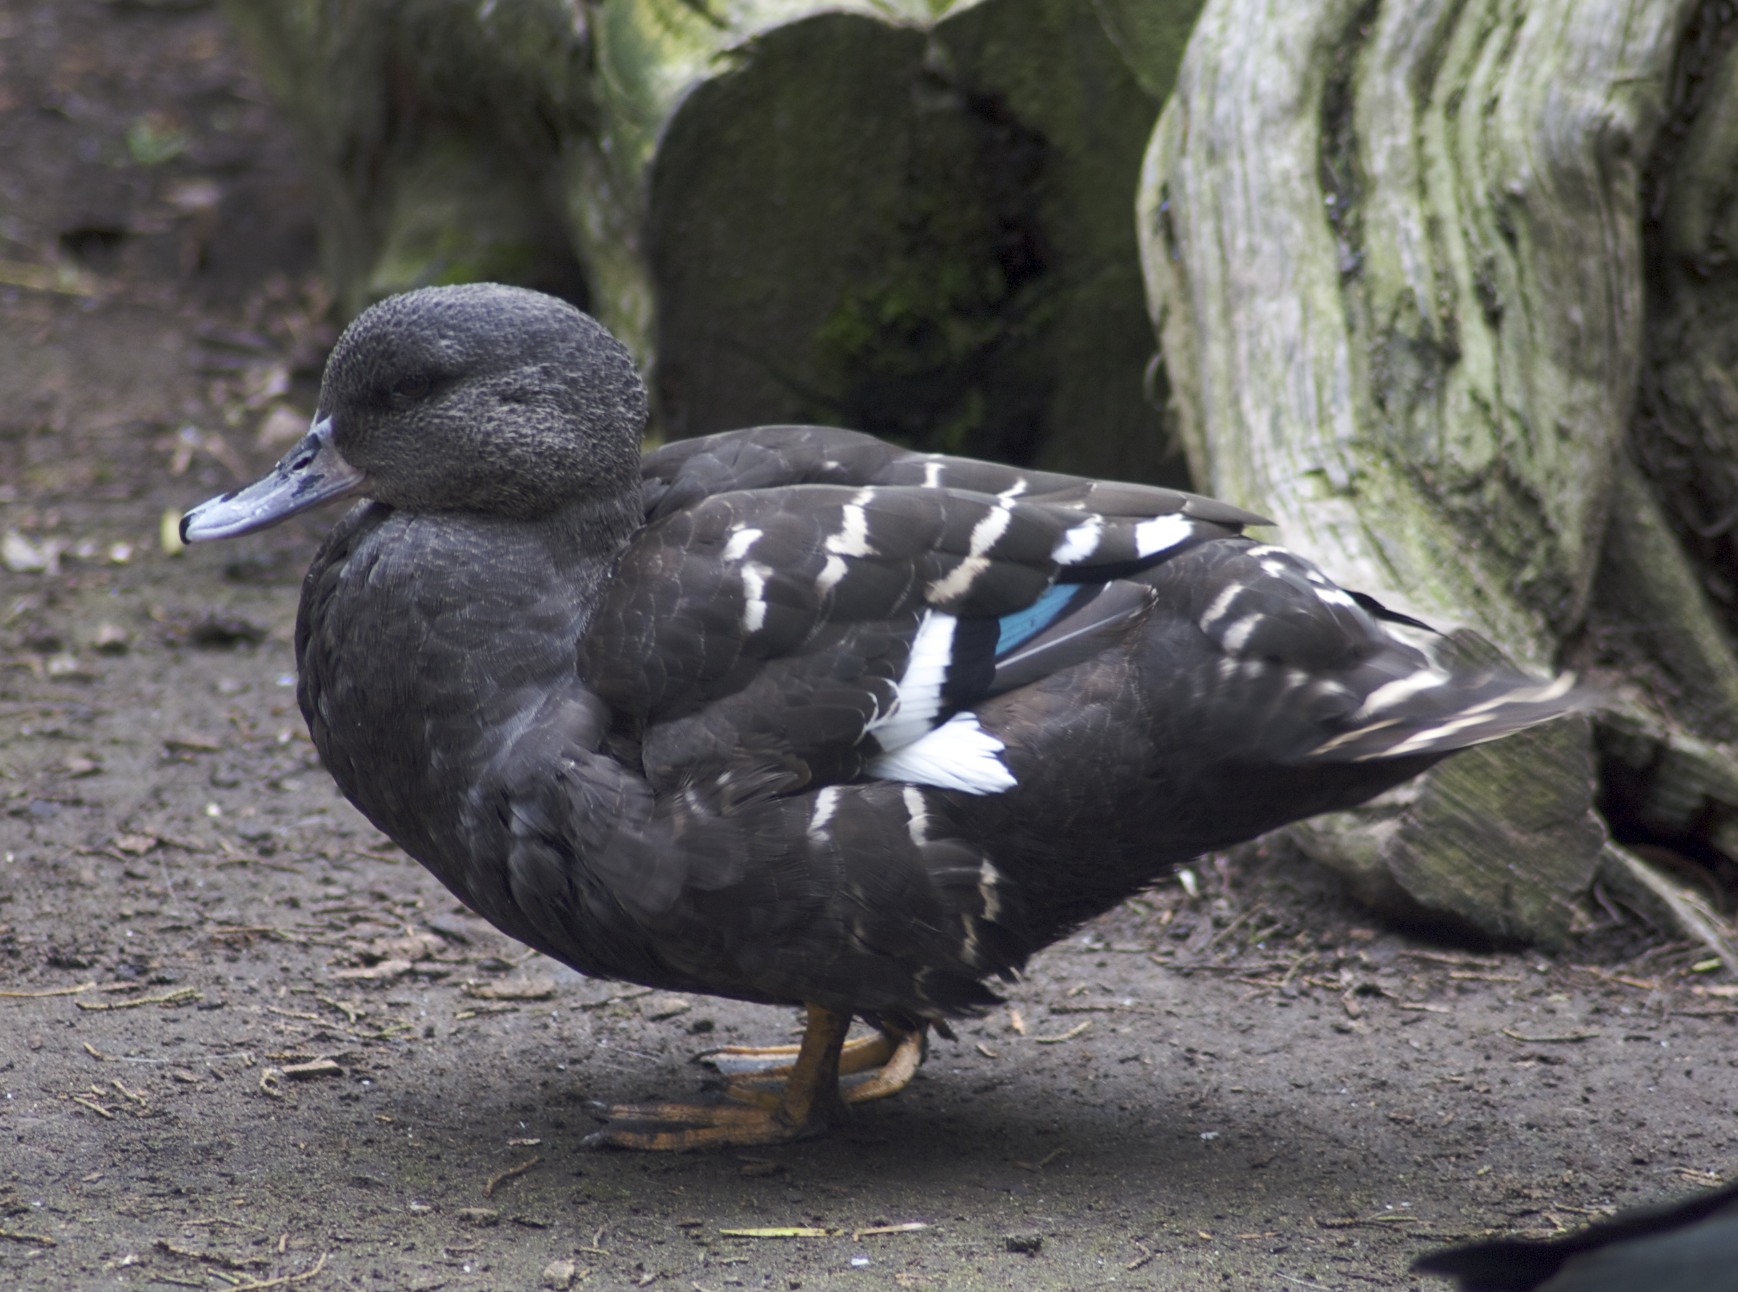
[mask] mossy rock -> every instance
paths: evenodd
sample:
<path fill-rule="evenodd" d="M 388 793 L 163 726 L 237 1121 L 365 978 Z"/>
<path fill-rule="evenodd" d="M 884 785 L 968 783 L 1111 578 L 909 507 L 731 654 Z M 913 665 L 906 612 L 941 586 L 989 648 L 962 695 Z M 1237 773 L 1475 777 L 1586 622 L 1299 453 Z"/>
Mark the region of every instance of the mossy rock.
<path fill-rule="evenodd" d="M 648 213 L 649 253 L 657 305 L 657 387 L 668 432 L 680 437 L 760 422 L 817 421 L 860 427 L 922 448 L 1107 475 L 1183 481 L 1183 467 L 1142 384 L 1155 347 L 1145 313 L 1132 213 L 1142 151 L 1158 109 L 1090 7 L 1067 0 L 988 0 L 950 12 L 927 31 L 850 13 L 821 14 L 772 30 L 742 49 L 728 71 L 697 86 L 673 116 L 654 161 Z"/>

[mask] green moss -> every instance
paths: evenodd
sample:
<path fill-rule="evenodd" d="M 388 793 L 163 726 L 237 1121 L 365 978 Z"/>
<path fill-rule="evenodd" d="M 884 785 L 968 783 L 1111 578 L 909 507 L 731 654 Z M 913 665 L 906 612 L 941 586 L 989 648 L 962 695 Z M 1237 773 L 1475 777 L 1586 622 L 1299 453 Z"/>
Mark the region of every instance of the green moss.
<path fill-rule="evenodd" d="M 816 334 L 814 415 L 897 437 L 927 450 L 1009 457 L 1029 456 L 1042 377 L 1011 374 L 1003 359 L 1048 316 L 1043 282 L 1051 267 L 1038 249 L 1048 240 L 1030 204 L 997 205 L 996 188 L 1032 192 L 1042 168 L 1043 146 L 1031 138 L 972 139 L 974 122 L 958 116 L 948 122 L 932 122 L 918 154 L 895 249 L 850 285 Z M 985 173 L 999 170 L 1032 183 L 998 186 Z M 931 177 L 949 172 L 961 181 L 950 191 Z"/>
<path fill-rule="evenodd" d="M 1068 0 L 993 0 L 956 7 L 929 31 L 833 12 L 769 30 L 684 100 L 657 146 L 647 236 L 657 293 L 659 405 L 673 435 L 690 435 L 759 422 L 814 420 L 850 425 L 922 447 L 1108 476 L 1165 477 L 1164 424 L 1144 398 L 1141 379 L 1155 346 L 1144 308 L 1131 213 L 1142 147 L 1157 110 L 1108 39 L 1094 9 Z"/>
<path fill-rule="evenodd" d="M 378 251 L 361 290 L 364 301 L 423 286 L 479 281 L 501 281 L 536 287 L 585 302 L 585 284 L 551 208 L 531 180 L 489 144 L 459 132 L 428 137 L 416 152 L 402 156 L 392 173 L 390 197 Z"/>
<path fill-rule="evenodd" d="M 125 135 L 127 155 L 134 165 L 147 168 L 162 165 L 179 157 L 186 151 L 190 141 L 187 133 L 161 114 L 150 113 L 136 119 L 128 125 Z"/>

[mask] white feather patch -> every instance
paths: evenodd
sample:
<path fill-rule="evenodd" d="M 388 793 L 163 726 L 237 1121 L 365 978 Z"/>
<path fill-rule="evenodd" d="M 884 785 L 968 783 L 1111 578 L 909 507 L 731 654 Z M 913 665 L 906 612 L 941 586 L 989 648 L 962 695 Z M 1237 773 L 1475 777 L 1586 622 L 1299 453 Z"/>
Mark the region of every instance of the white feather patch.
<path fill-rule="evenodd" d="M 981 862 L 978 887 L 983 906 L 983 919 L 994 923 L 999 917 L 1001 904 L 997 889 L 1002 880 L 1001 874 L 989 860 L 985 859 Z"/>
<path fill-rule="evenodd" d="M 815 582 L 816 593 L 825 597 L 844 577 L 848 568 L 843 559 L 835 554 L 829 554 Z"/>
<path fill-rule="evenodd" d="M 941 694 L 951 662 L 957 618 L 937 611 L 926 611 L 913 638 L 904 673 L 895 684 L 895 696 L 887 712 L 871 721 L 868 726 L 884 749 L 893 750 L 917 740 L 931 730 L 941 707 Z"/>
<path fill-rule="evenodd" d="M 907 781 L 979 795 L 1003 792 L 1018 784 L 999 756 L 1006 747 L 999 739 L 984 730 L 973 713 L 965 710 L 911 744 L 876 757 L 870 764 L 870 774 L 886 780 Z"/>
<path fill-rule="evenodd" d="M 1350 595 L 1333 583 L 1319 570 L 1306 564 L 1304 570 L 1305 576 L 1320 600 L 1327 604 L 1347 608 L 1356 608 L 1357 603 Z"/>
<path fill-rule="evenodd" d="M 902 792 L 902 798 L 908 814 L 908 830 L 912 843 L 918 847 L 928 842 L 928 813 L 922 790 L 913 785 L 906 785 Z"/>
<path fill-rule="evenodd" d="M 986 554 L 1007 530 L 1011 522 L 1011 505 L 1004 505 L 989 510 L 972 529 L 967 557 L 945 576 L 932 582 L 926 590 L 926 598 L 933 603 L 944 603 L 964 594 L 976 579 L 991 564 Z"/>
<path fill-rule="evenodd" d="M 745 599 L 741 621 L 745 633 L 754 633 L 764 626 L 767 610 L 764 594 L 767 579 L 772 572 L 771 567 L 749 560 L 740 567 Z"/>
<path fill-rule="evenodd" d="M 827 787 L 817 794 L 807 832 L 811 838 L 820 839 L 837 810 L 839 794 L 838 787 Z"/>
<path fill-rule="evenodd" d="M 986 553 L 1005 533 L 1011 521 L 1011 506 L 1000 506 L 990 510 L 974 525 L 970 541 L 970 555 L 977 556 Z"/>
<path fill-rule="evenodd" d="M 1534 687 L 1517 689 L 1464 708 L 1460 712 L 1466 715 L 1488 713 L 1508 706 L 1550 702 L 1562 698 L 1573 688 L 1576 679 L 1574 673 L 1564 673 L 1547 683 Z"/>
<path fill-rule="evenodd" d="M 1452 680 L 1447 673 L 1433 669 L 1415 672 L 1385 684 L 1369 694 L 1360 708 L 1351 715 L 1353 720 L 1360 720 L 1393 708 L 1420 692 L 1441 687 Z"/>
<path fill-rule="evenodd" d="M 764 534 L 760 528 L 740 528 L 733 531 L 723 551 L 723 560 L 734 561 L 742 559 L 757 540 Z"/>
<path fill-rule="evenodd" d="M 1104 523 L 1102 517 L 1093 515 L 1079 524 L 1066 531 L 1051 554 L 1051 559 L 1061 566 L 1073 565 L 1090 557 L 1099 547 Z"/>
<path fill-rule="evenodd" d="M 868 525 L 864 504 L 873 497 L 873 490 L 861 490 L 842 509 L 842 529 L 825 540 L 824 547 L 829 552 L 845 556 L 861 557 L 875 555 L 875 550 L 868 540 Z"/>
<path fill-rule="evenodd" d="M 1193 529 L 1191 522 L 1183 515 L 1174 514 L 1158 517 L 1138 524 L 1135 530 L 1137 553 L 1143 558 L 1171 548 L 1181 543 L 1191 536 Z"/>
<path fill-rule="evenodd" d="M 1199 625 L 1204 631 L 1209 629 L 1230 610 L 1232 604 L 1245 590 L 1245 585 L 1237 584 L 1225 588 L 1214 600 L 1200 618 Z"/>
<path fill-rule="evenodd" d="M 1467 716 L 1463 715 L 1445 721 L 1436 726 L 1416 732 L 1401 742 L 1381 752 L 1380 757 L 1395 757 L 1431 750 L 1465 730 L 1476 728 L 1485 722 L 1486 718 L 1480 715 Z"/>
<path fill-rule="evenodd" d="M 1251 614 L 1235 622 L 1226 629 L 1221 639 L 1221 644 L 1224 650 L 1232 654 L 1240 653 L 1250 638 L 1263 621 L 1264 616 L 1257 614 Z"/>
<path fill-rule="evenodd" d="M 937 603 L 944 603 L 958 597 L 968 590 L 979 574 L 989 567 L 989 559 L 982 556 L 969 556 L 963 560 L 944 577 L 933 581 L 926 590 L 926 600 Z"/>

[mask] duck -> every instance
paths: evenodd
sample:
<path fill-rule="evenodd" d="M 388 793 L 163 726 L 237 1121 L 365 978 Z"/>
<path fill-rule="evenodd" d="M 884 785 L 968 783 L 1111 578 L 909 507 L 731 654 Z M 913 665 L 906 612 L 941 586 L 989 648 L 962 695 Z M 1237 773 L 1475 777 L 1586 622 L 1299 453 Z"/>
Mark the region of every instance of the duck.
<path fill-rule="evenodd" d="M 1447 663 L 1424 624 L 1336 584 L 1307 559 L 1247 534 L 1262 517 L 1198 494 L 913 451 L 850 429 L 778 424 L 675 441 L 641 454 L 649 396 L 632 356 L 598 321 L 561 299 L 497 283 L 421 288 L 370 306 L 345 329 L 328 360 L 309 432 L 259 481 L 191 508 L 180 523 L 187 543 L 242 536 L 334 499 L 354 500 L 315 554 L 301 588 L 295 636 L 298 702 L 319 755 L 344 796 L 463 903 L 509 936 L 590 976 L 804 1010 L 799 1044 L 718 1051 L 723 1096 L 603 1107 L 592 1144 L 646 1150 L 765 1144 L 822 1134 L 855 1105 L 897 1093 L 913 1079 L 931 1033 L 987 1011 L 1035 952 L 1194 859 L 1300 819 L 1364 802 L 1454 752 L 1559 717 L 1579 704 L 1574 679 Z"/>
<path fill-rule="evenodd" d="M 1460 1292 L 1626 1292 L 1643 1287 L 1650 1292 L 1738 1292 L 1738 1179 L 1694 1196 L 1630 1209 L 1562 1236 L 1546 1239 L 1497 1238 L 1439 1249 L 1417 1258 L 1411 1269 L 1456 1280 Z"/>

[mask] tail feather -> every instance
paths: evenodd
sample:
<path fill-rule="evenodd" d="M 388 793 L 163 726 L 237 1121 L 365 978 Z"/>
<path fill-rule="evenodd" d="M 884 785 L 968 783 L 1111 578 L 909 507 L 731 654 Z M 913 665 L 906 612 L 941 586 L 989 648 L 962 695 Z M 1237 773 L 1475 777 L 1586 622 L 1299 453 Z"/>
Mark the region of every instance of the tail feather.
<path fill-rule="evenodd" d="M 1310 751 L 1306 758 L 1330 762 L 1362 762 L 1419 755 L 1444 754 L 1501 738 L 1592 705 L 1595 697 L 1568 672 L 1546 681 L 1505 670 L 1487 670 L 1480 674 L 1452 673 L 1434 667 L 1407 675 L 1374 690 L 1348 718 L 1348 726 Z"/>

